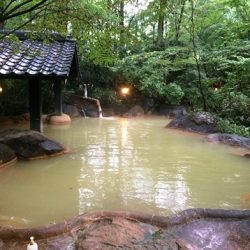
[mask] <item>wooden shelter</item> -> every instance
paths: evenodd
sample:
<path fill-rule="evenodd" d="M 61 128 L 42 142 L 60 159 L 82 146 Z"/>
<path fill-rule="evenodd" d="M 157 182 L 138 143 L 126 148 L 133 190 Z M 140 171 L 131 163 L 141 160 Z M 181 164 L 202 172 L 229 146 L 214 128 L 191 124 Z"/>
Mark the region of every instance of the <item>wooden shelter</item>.
<path fill-rule="evenodd" d="M 50 34 L 44 39 L 39 34 L 21 31 L 18 31 L 14 33 L 18 39 L 11 39 L 7 37 L 0 40 L 0 79 L 20 79 L 27 80 L 29 85 L 29 100 L 30 122 L 30 129 L 42 132 L 42 117 L 41 88 L 41 80 L 48 80 L 53 81 L 54 85 L 55 103 L 55 115 L 62 115 L 62 91 L 66 79 L 78 76 L 78 63 L 76 45 L 76 41 L 69 38 L 70 37 L 64 38 L 57 33 Z M 0 29 L 0 34 L 8 34 L 8 32 Z"/>

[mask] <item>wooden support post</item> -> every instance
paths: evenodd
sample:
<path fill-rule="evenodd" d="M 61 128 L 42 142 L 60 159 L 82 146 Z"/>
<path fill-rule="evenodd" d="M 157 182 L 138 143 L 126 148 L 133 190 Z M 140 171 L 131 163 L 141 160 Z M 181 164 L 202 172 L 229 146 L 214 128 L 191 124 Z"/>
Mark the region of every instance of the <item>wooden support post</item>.
<path fill-rule="evenodd" d="M 41 92 L 41 88 L 39 79 L 29 79 L 29 101 L 30 121 L 30 128 L 31 130 L 35 130 L 41 132 L 42 132 L 42 111 Z"/>
<path fill-rule="evenodd" d="M 62 98 L 63 84 L 63 80 L 57 79 L 54 82 L 54 88 L 55 104 L 55 115 L 57 115 L 61 116 L 63 112 L 62 111 Z"/>

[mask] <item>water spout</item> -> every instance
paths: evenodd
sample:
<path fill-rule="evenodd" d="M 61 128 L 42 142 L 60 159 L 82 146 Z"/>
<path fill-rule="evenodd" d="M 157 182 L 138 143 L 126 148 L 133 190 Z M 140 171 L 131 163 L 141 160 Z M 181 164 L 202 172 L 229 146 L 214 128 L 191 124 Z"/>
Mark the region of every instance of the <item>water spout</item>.
<path fill-rule="evenodd" d="M 99 114 L 99 118 L 103 118 L 101 105 L 99 100 L 97 100 L 96 104 L 97 102 L 97 106 Z"/>
<path fill-rule="evenodd" d="M 72 32 L 72 23 L 69 21 L 68 20 L 67 27 L 67 37 L 70 37 Z"/>
<path fill-rule="evenodd" d="M 84 96 L 86 99 L 88 94 L 87 91 L 87 84 L 84 84 Z"/>
<path fill-rule="evenodd" d="M 95 101 L 97 106 L 98 112 L 98 116 L 99 118 L 103 118 L 101 105 L 99 100 L 94 98 L 88 97 L 88 95 L 87 84 L 84 84 L 84 98 L 87 99 Z M 81 110 L 82 115 L 83 114 L 82 116 L 86 117 L 86 114 L 83 108 Z"/>

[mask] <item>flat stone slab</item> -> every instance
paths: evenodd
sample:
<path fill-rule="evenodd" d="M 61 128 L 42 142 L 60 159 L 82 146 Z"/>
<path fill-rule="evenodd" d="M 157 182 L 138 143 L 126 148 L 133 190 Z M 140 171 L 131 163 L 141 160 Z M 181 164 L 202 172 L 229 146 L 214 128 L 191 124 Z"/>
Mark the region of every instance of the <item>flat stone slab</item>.
<path fill-rule="evenodd" d="M 40 250 L 47 249 L 67 249 L 71 250 L 80 249 L 142 249 L 159 249 L 170 250 L 188 249 L 195 250 L 206 249 L 221 250 L 250 249 L 250 210 L 227 210 L 205 209 L 188 209 L 176 215 L 167 217 L 135 212 L 115 211 L 88 213 L 78 216 L 68 221 L 45 227 L 22 229 L 0 226 L 0 248 L 4 250 L 11 249 L 26 249 L 30 236 L 34 236 Z"/>
<path fill-rule="evenodd" d="M 38 159 L 56 155 L 64 153 L 64 147 L 59 143 L 49 139 L 40 133 L 36 131 L 28 130 L 7 130 L 0 133 L 0 143 L 4 144 L 10 148 L 14 151 L 16 156 L 21 159 Z"/>

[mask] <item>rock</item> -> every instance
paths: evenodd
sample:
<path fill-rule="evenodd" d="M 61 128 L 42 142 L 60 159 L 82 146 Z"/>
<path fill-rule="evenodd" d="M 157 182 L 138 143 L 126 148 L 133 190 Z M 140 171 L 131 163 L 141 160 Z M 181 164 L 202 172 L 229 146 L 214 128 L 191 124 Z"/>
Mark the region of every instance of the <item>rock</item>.
<path fill-rule="evenodd" d="M 63 113 L 68 115 L 72 118 L 76 117 L 80 117 L 81 115 L 78 109 L 75 105 L 65 104 L 63 106 Z"/>
<path fill-rule="evenodd" d="M 14 116 L 8 116 L 0 117 L 0 123 L 5 124 L 15 124 L 26 123 L 30 120 L 30 116 L 29 113 L 25 113 L 20 115 Z"/>
<path fill-rule="evenodd" d="M 62 154 L 64 150 L 63 146 L 56 142 L 47 138 L 40 133 L 36 131 L 26 130 L 8 130 L 0 133 L 0 142 L 6 145 L 12 149 L 15 153 L 18 158 L 25 159 L 37 159 L 55 155 Z"/>
<path fill-rule="evenodd" d="M 147 115 L 148 114 L 152 114 L 154 110 L 155 106 L 155 102 L 154 99 L 150 98 L 143 98 L 139 103 Z"/>
<path fill-rule="evenodd" d="M 144 249 L 148 250 L 155 249 L 175 250 L 180 249 L 206 249 L 221 250 L 250 249 L 250 210 L 233 210 L 211 209 L 189 209 L 175 215 L 168 217 L 142 213 L 138 212 L 120 211 L 106 211 L 90 213 L 85 213 L 70 220 L 59 223 L 49 226 L 34 228 L 15 228 L 2 225 L 0 228 L 0 236 L 2 249 L 25 249 L 29 241 L 30 235 L 35 236 L 35 240 L 38 245 L 39 249 L 70 249 L 74 250 L 79 249 Z"/>
<path fill-rule="evenodd" d="M 146 238 L 158 231 L 158 228 L 153 226 L 142 223 L 136 223 L 135 221 L 122 218 L 107 218 L 100 220 L 96 225 L 92 224 L 86 233 L 86 230 L 83 233 L 82 231 L 78 232 L 78 239 L 77 243 L 78 249 L 86 249 L 94 243 L 95 245 L 95 250 L 98 246 L 101 250 L 106 245 L 117 247 L 121 247 L 128 246 L 133 242 L 140 242 L 146 240 Z M 86 234 L 89 236 L 86 239 Z"/>
<path fill-rule="evenodd" d="M 161 116 L 162 115 L 168 116 L 172 118 L 183 115 L 187 115 L 187 112 L 185 107 L 183 106 L 176 105 L 178 106 L 161 105 L 158 112 Z"/>
<path fill-rule="evenodd" d="M 191 132 L 208 133 L 214 133 L 218 132 L 218 131 L 215 120 L 212 116 L 208 115 L 204 115 L 204 113 L 196 113 L 192 115 L 189 114 L 185 115 L 180 115 L 178 116 L 167 125 L 168 128 L 181 129 L 186 130 Z"/>
<path fill-rule="evenodd" d="M 210 124 L 212 125 L 216 123 L 215 117 L 210 113 L 208 112 L 197 112 L 192 115 L 192 120 L 198 125 L 206 124 Z"/>
<path fill-rule="evenodd" d="M 74 95 L 69 98 L 68 102 L 73 105 L 76 106 L 82 116 L 93 117 L 99 117 L 101 110 L 101 108 L 99 100 L 94 98 L 88 97 L 84 97 L 76 95 Z"/>
<path fill-rule="evenodd" d="M 116 115 L 115 114 L 114 110 L 111 108 L 104 108 L 103 107 L 102 112 L 103 117 L 108 117 Z"/>
<path fill-rule="evenodd" d="M 125 117 L 129 117 L 142 116 L 144 115 L 144 111 L 142 107 L 138 105 L 136 105 L 133 107 L 128 111 L 124 114 L 122 115 Z"/>
<path fill-rule="evenodd" d="M 216 134 L 211 134 L 207 136 L 207 140 L 211 142 L 221 142 L 225 144 L 227 144 L 233 146 L 244 147 L 248 149 L 250 149 L 250 139 L 238 135 L 232 134 L 214 133 Z"/>
<path fill-rule="evenodd" d="M 250 154 L 246 154 L 243 156 L 250 159 Z"/>
<path fill-rule="evenodd" d="M 65 114 L 60 115 L 56 115 L 50 114 L 52 115 L 48 115 L 46 118 L 46 122 L 50 124 L 59 125 L 64 125 L 69 124 L 71 123 L 71 119 L 69 115 Z"/>
<path fill-rule="evenodd" d="M 9 163 L 10 163 L 16 160 L 16 156 L 13 150 L 9 147 L 8 146 L 1 143 L 0 144 L 0 167 L 4 166 Z"/>
<path fill-rule="evenodd" d="M 61 250 L 65 249 L 66 250 L 71 250 L 75 249 L 75 242 L 73 238 L 69 236 L 64 236 L 66 237 L 61 237 L 48 239 L 48 241 L 46 243 L 45 248 L 42 248 L 41 245 L 39 245 L 39 249 L 46 249 Z"/>
<path fill-rule="evenodd" d="M 218 220 L 212 221 L 208 219 L 200 219 L 202 220 L 187 223 L 175 231 L 173 233 L 180 247 L 186 249 L 187 245 L 189 249 L 208 249 L 219 250 L 226 249 L 224 250 L 245 249 L 249 249 L 250 245 L 250 237 L 249 224 L 250 220 L 241 220 L 243 221 L 235 220 L 228 223 L 222 220 Z"/>

